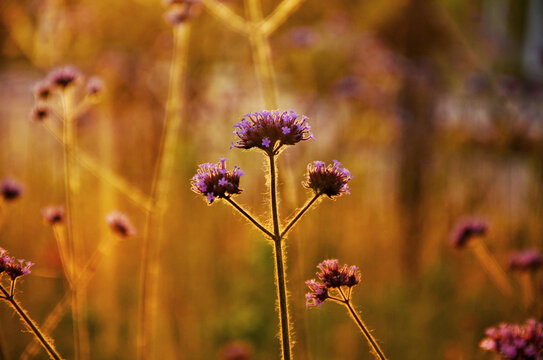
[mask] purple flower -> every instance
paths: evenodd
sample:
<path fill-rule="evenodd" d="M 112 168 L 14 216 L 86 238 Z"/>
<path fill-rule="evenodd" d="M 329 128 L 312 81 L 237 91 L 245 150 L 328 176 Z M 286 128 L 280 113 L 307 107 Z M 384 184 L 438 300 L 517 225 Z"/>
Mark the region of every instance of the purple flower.
<path fill-rule="evenodd" d="M 23 188 L 22 184 L 15 180 L 7 177 L 5 177 L 0 184 L 0 194 L 4 199 L 6 201 L 12 201 L 20 197 L 23 192 L 24 188 Z"/>
<path fill-rule="evenodd" d="M 462 248 L 474 237 L 485 235 L 487 231 L 488 227 L 487 222 L 481 219 L 472 217 L 465 217 L 459 219 L 454 226 L 449 236 L 449 243 L 454 247 L 458 249 Z"/>
<path fill-rule="evenodd" d="M 327 288 L 337 288 L 343 286 L 351 287 L 357 285 L 360 281 L 360 276 L 358 267 L 354 266 L 349 267 L 346 265 L 339 269 L 338 260 L 334 259 L 329 260 L 325 260 L 317 266 L 322 272 L 316 274 L 319 278 Z"/>
<path fill-rule="evenodd" d="M 70 85 L 76 82 L 81 76 L 79 70 L 73 66 L 69 65 L 60 68 L 54 69 L 49 73 L 48 78 L 51 83 L 56 86 L 62 89 L 66 88 Z"/>
<path fill-rule="evenodd" d="M 219 162 L 215 164 L 209 163 L 200 164 L 197 172 L 191 180 L 191 190 L 206 197 L 209 204 L 210 204 L 217 198 L 224 198 L 232 195 L 241 193 L 239 186 L 240 177 L 245 173 L 237 166 L 235 166 L 231 173 L 226 168 L 226 158 L 221 158 Z"/>
<path fill-rule="evenodd" d="M 276 111 L 268 111 L 264 110 L 259 112 L 249 113 L 244 116 L 241 121 L 234 125 L 235 129 L 234 133 L 240 139 L 232 143 L 232 147 L 250 149 L 254 147 L 259 148 L 270 154 L 276 153 L 284 145 L 293 145 L 301 141 L 314 138 L 307 123 L 308 118 L 304 116 L 300 116 L 291 110 L 282 112 Z"/>
<path fill-rule="evenodd" d="M 32 110 L 31 115 L 31 119 L 35 121 L 39 122 L 43 121 L 49 117 L 50 113 L 50 109 L 47 105 L 43 104 L 36 104 Z"/>
<path fill-rule="evenodd" d="M 351 288 L 359 283 L 361 278 L 358 267 L 344 265 L 340 268 L 336 259 L 331 259 L 329 260 L 325 260 L 317 266 L 320 270 L 317 274 L 318 280 L 312 279 L 305 282 L 311 291 L 306 294 L 306 307 L 313 306 L 320 306 L 329 296 L 329 290 L 336 288 L 340 288 L 344 286 Z"/>
<path fill-rule="evenodd" d="M 495 352 L 503 356 L 504 359 L 517 360 L 542 360 L 543 356 L 539 354 L 543 351 L 543 324 L 533 319 L 529 319 L 522 325 L 502 323 L 495 327 L 488 328 L 485 333 L 488 336 L 482 340 L 479 345 L 482 349 Z"/>
<path fill-rule="evenodd" d="M 223 360 L 247 360 L 251 358 L 252 352 L 252 348 L 248 344 L 241 342 L 233 342 L 224 346 L 220 351 L 220 358 Z"/>
<path fill-rule="evenodd" d="M 543 255 L 538 250 L 532 249 L 514 253 L 510 255 L 508 261 L 510 270 L 523 271 L 535 271 L 543 265 Z"/>
<path fill-rule="evenodd" d="M 136 234 L 136 230 L 126 215 L 118 211 L 113 211 L 106 216 L 106 221 L 110 227 L 113 232 L 119 236 L 125 238 L 133 236 Z"/>
<path fill-rule="evenodd" d="M 48 100 L 51 94 L 51 84 L 48 80 L 38 81 L 34 86 L 33 92 L 36 99 L 44 101 Z"/>
<path fill-rule="evenodd" d="M 312 279 L 305 282 L 311 291 L 305 295 L 306 301 L 306 306 L 307 308 L 311 306 L 316 306 L 320 307 L 323 302 L 328 298 L 328 290 L 325 285 L 319 282 L 314 279 Z"/>
<path fill-rule="evenodd" d="M 8 264 L 10 264 L 12 260 L 11 259 L 7 254 L 7 252 L 5 249 L 1 248 L 0 249 L 0 274 L 2 274 L 7 268 Z"/>
<path fill-rule="evenodd" d="M 94 95 L 98 95 L 103 89 L 103 82 L 99 77 L 95 76 L 92 76 L 87 82 L 86 88 L 86 92 L 87 94 L 92 96 Z"/>
<path fill-rule="evenodd" d="M 311 189 L 317 194 L 324 194 L 331 198 L 343 194 L 341 193 L 349 194 L 350 190 L 347 184 L 353 177 L 351 173 L 346 169 L 340 167 L 342 164 L 334 159 L 334 164 L 326 166 L 324 162 L 320 161 L 316 161 L 308 165 L 306 177 L 306 181 L 302 183 L 304 187 Z"/>
<path fill-rule="evenodd" d="M 50 205 L 45 207 L 41 210 L 41 214 L 43 217 L 45 222 L 50 225 L 54 225 L 56 224 L 63 223 L 65 219 L 65 210 L 64 206 L 60 205 Z"/>
<path fill-rule="evenodd" d="M 15 260 L 15 258 L 11 258 L 7 256 L 6 252 L 2 248 L 3 252 L 1 255 L 2 260 L 0 260 L 0 269 L 3 267 L 4 272 L 10 277 L 12 281 L 13 281 L 19 277 L 29 274 L 31 272 L 30 269 L 34 264 L 30 261 L 26 261 L 23 259 Z"/>

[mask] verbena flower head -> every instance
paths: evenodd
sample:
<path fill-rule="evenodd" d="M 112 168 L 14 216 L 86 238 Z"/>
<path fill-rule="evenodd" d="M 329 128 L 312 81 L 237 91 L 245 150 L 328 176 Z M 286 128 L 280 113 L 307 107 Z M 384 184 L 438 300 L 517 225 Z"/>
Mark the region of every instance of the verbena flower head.
<path fill-rule="evenodd" d="M 234 125 L 235 128 L 234 133 L 240 139 L 232 143 L 232 147 L 246 149 L 250 149 L 254 147 L 261 149 L 269 154 L 275 154 L 284 145 L 293 145 L 301 141 L 315 138 L 310 131 L 310 127 L 307 122 L 308 118 L 302 115 L 301 117 L 292 110 L 283 112 L 262 110 L 261 112 L 249 113 L 244 116 L 241 121 Z"/>
<path fill-rule="evenodd" d="M 317 266 L 322 271 L 316 274 L 327 288 L 337 288 L 343 286 L 351 287 L 357 285 L 360 281 L 360 275 L 358 267 L 344 265 L 340 268 L 336 259 L 329 260 L 325 260 Z"/>
<path fill-rule="evenodd" d="M 0 274 L 1 274 L 7 269 L 7 265 L 11 263 L 11 258 L 7 255 L 7 251 L 5 249 L 1 248 L 0 249 Z"/>
<path fill-rule="evenodd" d="M 482 349 L 494 352 L 501 355 L 504 359 L 515 360 L 542 360 L 543 342 L 543 324 L 533 319 L 529 319 L 522 325 L 502 323 L 495 327 L 487 328 L 486 333 L 487 337 L 482 340 L 479 345 Z"/>
<path fill-rule="evenodd" d="M 538 251 L 534 249 L 517 252 L 510 255 L 508 261 L 510 270 L 523 271 L 534 271 L 540 268 L 543 264 L 543 255 Z"/>
<path fill-rule="evenodd" d="M 129 219 L 125 214 L 118 211 L 113 211 L 106 216 L 106 221 L 113 233 L 121 237 L 125 238 L 133 236 L 136 234 L 136 228 L 132 224 Z"/>
<path fill-rule="evenodd" d="M 46 101 L 48 100 L 50 96 L 52 91 L 51 87 L 51 83 L 47 80 L 42 80 L 44 81 L 40 81 L 34 85 L 33 93 L 34 93 L 35 98 L 39 100 Z"/>
<path fill-rule="evenodd" d="M 309 164 L 307 168 L 306 181 L 302 183 L 304 187 L 311 189 L 317 194 L 324 194 L 331 198 L 343 194 L 350 194 L 350 190 L 348 183 L 353 177 L 351 173 L 345 168 L 341 168 L 341 163 L 335 160 L 332 162 L 334 163 L 327 166 L 323 161 L 315 161 Z"/>
<path fill-rule="evenodd" d="M 234 168 L 231 172 L 226 169 L 226 158 L 221 158 L 217 164 L 208 163 L 200 164 L 197 172 L 191 180 L 191 190 L 204 196 L 210 205 L 217 198 L 222 198 L 241 193 L 239 186 L 240 177 L 245 174 L 238 166 L 234 166 Z"/>
<path fill-rule="evenodd" d="M 464 217 L 459 219 L 453 228 L 450 234 L 449 239 L 449 243 L 454 247 L 458 249 L 462 248 L 473 238 L 479 236 L 485 235 L 487 231 L 488 227 L 487 222 L 483 220 L 478 218 L 469 217 Z"/>
<path fill-rule="evenodd" d="M 103 89 L 103 82 L 99 77 L 95 76 L 92 76 L 87 82 L 86 89 L 86 93 L 89 95 L 94 96 L 98 95 Z"/>
<path fill-rule="evenodd" d="M 223 360 L 250 360 L 252 353 L 252 349 L 249 345 L 245 343 L 240 341 L 236 341 L 228 344 L 223 347 L 220 351 L 220 358 Z"/>
<path fill-rule="evenodd" d="M 46 120 L 49 116 L 51 111 L 50 109 L 47 105 L 43 104 L 36 104 L 32 110 L 31 115 L 31 119 L 35 121 L 40 122 Z"/>
<path fill-rule="evenodd" d="M 7 177 L 5 177 L 0 184 L 0 194 L 5 201 L 11 201 L 15 200 L 23 194 L 24 188 L 22 184 L 15 180 Z"/>
<path fill-rule="evenodd" d="M 358 267 L 345 265 L 340 268 L 337 259 L 330 259 L 322 261 L 317 267 L 321 270 L 317 274 L 318 280 L 312 279 L 305 282 L 311 291 L 306 294 L 306 307 L 313 306 L 320 306 L 329 296 L 329 290 L 336 288 L 340 288 L 344 286 L 351 288 L 359 283 L 361 278 Z"/>
<path fill-rule="evenodd" d="M 328 298 L 328 291 L 327 287 L 323 284 L 313 279 L 305 281 L 305 283 L 311 291 L 305 295 L 306 301 L 306 307 L 315 306 L 320 307 L 323 302 Z"/>
<path fill-rule="evenodd" d="M 49 73 L 48 78 L 50 83 L 62 89 L 64 89 L 76 82 L 80 77 L 81 75 L 78 69 L 73 66 L 70 65 L 55 69 L 54 69 Z"/>
<path fill-rule="evenodd" d="M 58 205 L 49 205 L 41 210 L 41 214 L 43 217 L 45 222 L 50 225 L 54 225 L 59 224 L 64 222 L 65 218 L 65 210 L 64 206 Z"/>

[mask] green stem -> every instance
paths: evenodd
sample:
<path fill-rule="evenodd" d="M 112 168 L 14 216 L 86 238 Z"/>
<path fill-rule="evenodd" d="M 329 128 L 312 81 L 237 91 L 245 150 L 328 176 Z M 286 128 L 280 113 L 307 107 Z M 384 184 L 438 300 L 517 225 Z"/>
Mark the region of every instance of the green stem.
<path fill-rule="evenodd" d="M 344 303 L 347 307 L 352 317 L 355 321 L 361 331 L 366 338 L 370 345 L 374 353 L 378 356 L 380 360 L 387 360 L 383 352 L 379 346 L 376 340 L 373 336 L 351 304 L 350 298 L 346 297 L 342 289 L 338 288 L 340 293 L 344 299 Z"/>
<path fill-rule="evenodd" d="M 233 200 L 229 197 L 225 197 L 224 199 L 228 202 L 244 216 L 260 230 L 267 236 L 271 238 L 272 239 L 274 238 L 274 234 L 273 234 L 262 225 L 238 204 Z"/>
<path fill-rule="evenodd" d="M 309 200 L 293 219 L 290 222 L 286 227 L 280 234 L 280 238 L 283 239 L 287 233 L 296 223 L 312 205 L 321 195 L 320 193 L 317 193 L 313 198 Z"/>
<path fill-rule="evenodd" d="M 290 328 L 287 299 L 286 280 L 283 254 L 283 250 L 280 232 L 277 202 L 275 155 L 269 155 L 270 163 L 270 185 L 271 203 L 274 232 L 274 247 L 277 283 L 276 281 L 279 300 L 280 317 L 283 360 L 291 360 Z"/>
<path fill-rule="evenodd" d="M 39 340 L 48 353 L 51 358 L 55 360 L 62 360 L 61 356 L 58 353 L 52 344 L 50 344 L 34 322 L 26 313 L 25 311 L 18 303 L 7 291 L 1 284 L 0 289 L 4 295 L 4 299 L 9 302 L 23 320 L 28 327 L 34 334 Z"/>

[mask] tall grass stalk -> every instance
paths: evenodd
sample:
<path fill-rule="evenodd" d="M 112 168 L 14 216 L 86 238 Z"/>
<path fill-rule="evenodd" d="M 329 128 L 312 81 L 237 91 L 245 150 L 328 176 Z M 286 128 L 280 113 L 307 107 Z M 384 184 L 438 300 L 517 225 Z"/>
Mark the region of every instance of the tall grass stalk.
<path fill-rule="evenodd" d="M 74 95 L 71 89 L 67 88 L 61 94 L 63 113 L 62 119 L 63 123 L 64 166 L 65 205 L 66 209 L 67 223 L 66 228 L 67 250 L 69 254 L 69 271 L 71 278 L 78 271 L 77 265 L 80 259 L 80 250 L 74 235 L 74 222 L 73 196 L 76 190 L 74 162 L 74 158 L 76 139 L 76 129 L 75 114 L 73 100 Z M 72 286 L 72 311 L 74 334 L 74 351 L 75 359 L 84 360 L 89 359 L 89 347 L 87 330 L 84 319 L 82 308 L 84 302 L 83 295 L 77 286 Z"/>
<path fill-rule="evenodd" d="M 186 22 L 174 27 L 173 34 L 174 42 L 171 66 L 170 68 L 168 97 L 166 107 L 165 121 L 159 145 L 158 156 L 154 170 L 151 188 L 151 200 L 152 206 L 147 214 L 144 229 L 144 237 L 141 258 L 141 277 L 138 334 L 138 359 L 142 360 L 151 358 L 152 335 L 154 331 L 153 322 L 156 312 L 157 291 L 159 271 L 160 240 L 163 232 L 163 217 L 167 204 L 167 195 L 177 148 L 180 128 L 182 121 L 182 113 L 184 106 L 184 80 L 186 72 L 188 47 L 191 25 Z"/>
<path fill-rule="evenodd" d="M 0 287 L 0 291 L 3 295 L 0 298 L 8 302 L 17 313 L 28 328 L 36 337 L 38 339 L 49 355 L 51 359 L 58 360 L 62 359 L 55 348 L 50 339 L 47 338 L 41 331 L 34 321 L 30 317 L 25 310 L 14 298 L 12 290 L 8 292 L 1 284 Z M 12 285 L 15 283 L 12 281 Z"/>

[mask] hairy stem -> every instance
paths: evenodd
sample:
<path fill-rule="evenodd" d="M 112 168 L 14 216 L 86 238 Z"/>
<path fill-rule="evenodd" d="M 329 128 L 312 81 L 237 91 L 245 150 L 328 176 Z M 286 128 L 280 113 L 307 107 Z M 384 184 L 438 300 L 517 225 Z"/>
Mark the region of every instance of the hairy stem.
<path fill-rule="evenodd" d="M 272 239 L 274 238 L 274 234 L 273 234 L 262 225 L 253 217 L 238 204 L 233 200 L 229 197 L 226 197 L 225 200 L 227 201 L 244 216 L 260 230 L 267 236 L 271 238 Z"/>
<path fill-rule="evenodd" d="M 160 241 L 163 229 L 163 214 L 167 205 L 167 195 L 177 147 L 182 118 L 181 114 L 184 107 L 184 78 L 186 73 L 188 48 L 190 32 L 190 24 L 184 23 L 174 27 L 174 43 L 170 73 L 168 99 L 166 105 L 165 121 L 159 145 L 159 152 L 153 175 L 151 191 L 151 199 L 152 205 L 146 217 L 144 233 L 144 239 L 141 258 L 141 276 L 139 322 L 138 327 L 138 359 L 142 360 L 149 359 L 151 355 L 151 347 L 153 328 L 152 320 L 155 316 L 154 311 L 157 299 L 156 292 L 159 275 L 159 265 Z M 150 241 L 151 236 L 155 237 L 154 241 Z"/>
<path fill-rule="evenodd" d="M 298 213 L 289 223 L 283 231 L 281 232 L 280 237 L 282 239 L 285 237 L 288 232 L 297 222 L 313 204 L 313 203 L 322 195 L 318 193 L 311 199 L 310 199 Z"/>
<path fill-rule="evenodd" d="M 377 356 L 381 360 L 387 360 L 383 352 L 379 346 L 376 340 L 371 333 L 358 314 L 351 304 L 351 298 L 346 297 L 342 289 L 338 288 L 341 295 L 342 295 L 344 302 L 350 313 L 350 314 L 369 343 L 372 350 Z"/>
<path fill-rule="evenodd" d="M 278 211 L 277 201 L 276 176 L 275 155 L 269 155 L 270 165 L 270 190 L 272 217 L 274 232 L 274 251 L 275 257 L 276 279 L 277 290 L 279 303 L 281 331 L 281 341 L 283 357 L 283 360 L 291 360 L 290 329 L 290 324 L 288 310 L 285 267 L 285 262 L 280 231 Z"/>
<path fill-rule="evenodd" d="M 39 340 L 42 345 L 46 350 L 51 358 L 55 360 L 60 360 L 62 359 L 55 348 L 53 344 L 49 341 L 47 339 L 32 319 L 28 316 L 26 312 L 22 307 L 6 290 L 1 284 L 0 286 L 0 290 L 4 295 L 3 299 L 9 303 L 19 315 L 29 329 Z"/>

